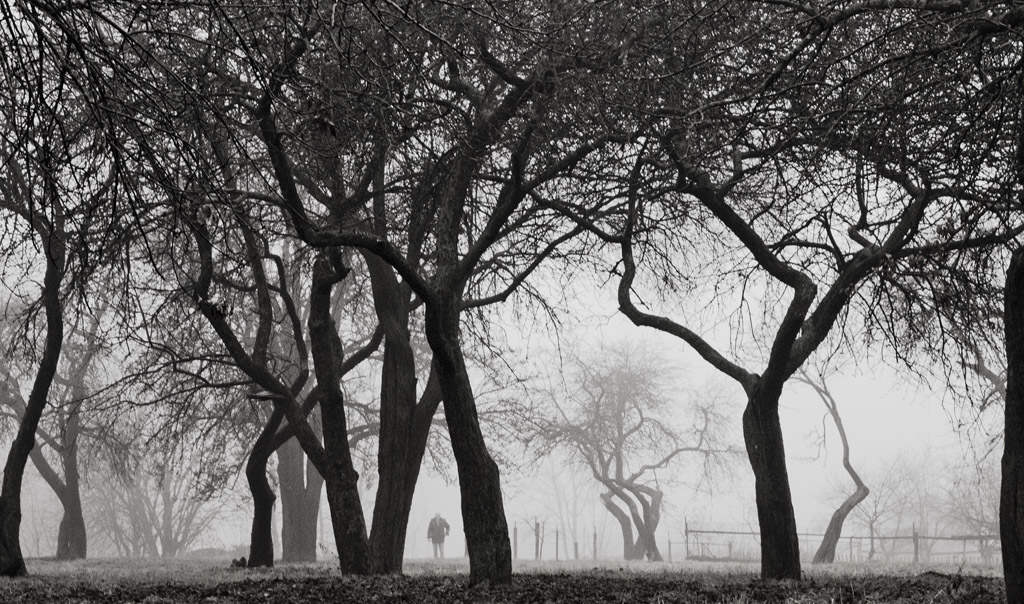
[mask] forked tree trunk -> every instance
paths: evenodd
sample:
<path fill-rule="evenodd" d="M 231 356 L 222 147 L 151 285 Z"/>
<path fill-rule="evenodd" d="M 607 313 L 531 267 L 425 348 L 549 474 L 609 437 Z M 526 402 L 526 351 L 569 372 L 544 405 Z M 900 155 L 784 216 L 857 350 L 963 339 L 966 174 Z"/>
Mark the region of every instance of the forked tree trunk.
<path fill-rule="evenodd" d="M 658 562 L 663 561 L 655 535 L 656 530 L 660 520 L 660 506 L 663 495 L 661 491 L 651 488 L 646 488 L 641 485 L 630 489 L 642 507 L 642 517 L 633 519 L 637 527 L 638 537 L 638 542 L 642 544 L 644 552 L 639 556 L 646 556 L 648 560 Z M 651 499 L 645 499 L 645 495 Z"/>
<path fill-rule="evenodd" d="M 56 556 L 57 560 L 75 560 L 87 558 L 87 535 L 82 503 L 78 455 L 78 436 L 80 432 L 80 409 L 77 402 L 75 402 L 69 416 L 63 441 L 64 488 L 60 498 L 63 509 L 63 514 L 59 529 Z M 75 400 L 80 401 L 85 394 L 84 389 L 76 393 Z"/>
<path fill-rule="evenodd" d="M 378 453 L 379 479 L 370 540 L 374 569 L 378 573 L 401 573 L 407 530 L 413 497 L 434 414 L 441 400 L 438 379 L 432 372 L 419 404 L 408 414 L 409 409 L 395 410 L 398 417 L 390 418 L 397 423 L 390 433 L 384 431 L 385 416 L 389 413 L 382 388 L 381 421 L 381 440 Z M 400 381 L 408 381 L 407 374 L 393 373 L 391 378 Z M 387 371 L 387 354 L 385 350 L 385 371 Z M 394 400 L 396 406 L 404 404 Z"/>
<path fill-rule="evenodd" d="M 374 573 L 401 573 L 406 537 L 413 496 L 428 438 L 432 419 L 440 402 L 439 386 L 436 373 L 432 371 L 421 398 L 417 404 L 416 361 L 409 334 L 409 293 L 399 283 L 392 269 L 385 263 L 371 254 L 364 254 L 371 277 L 376 314 L 385 334 L 380 393 L 380 424 L 378 450 L 378 488 L 375 501 L 370 538 Z"/>
<path fill-rule="evenodd" d="M 480 428 L 474 396 L 459 341 L 459 323 L 458 298 L 454 296 L 444 296 L 439 304 L 426 306 L 426 332 L 433 354 L 434 367 L 439 377 L 445 415 L 458 472 L 463 520 L 470 563 L 470 585 L 476 585 L 486 580 L 494 584 L 511 583 L 511 548 L 503 504 L 498 467 L 489 454 Z"/>
<path fill-rule="evenodd" d="M 77 440 L 77 422 L 69 423 L 65 430 L 66 434 L 64 446 L 61 452 L 65 478 L 63 480 L 52 467 L 38 447 L 33 447 L 30 453 L 30 457 L 43 479 L 51 488 L 61 503 L 63 513 L 58 529 L 56 555 L 57 560 L 69 560 L 84 559 L 87 554 L 87 537 L 82 505 L 77 458 L 77 447 L 74 441 Z"/>
<path fill-rule="evenodd" d="M 66 499 L 62 500 L 63 513 L 59 528 L 56 555 L 57 560 L 67 561 L 85 559 L 87 555 L 87 534 L 80 495 L 78 491 L 69 489 Z"/>
<path fill-rule="evenodd" d="M 278 464 L 278 476 L 282 515 L 282 561 L 287 562 L 315 562 L 317 558 L 317 531 L 323 479 L 306 457 L 296 439 L 290 439 L 277 450 Z"/>
<path fill-rule="evenodd" d="M 245 473 L 253 500 L 253 512 L 248 563 L 249 568 L 264 567 L 272 567 L 274 563 L 273 528 L 273 512 L 276 496 L 267 477 L 267 468 L 270 457 L 273 453 L 272 441 L 283 419 L 284 412 L 276 406 L 254 445 L 246 465 Z"/>
<path fill-rule="evenodd" d="M 641 539 L 634 542 L 632 526 L 632 521 L 630 515 L 614 503 L 613 496 L 609 493 L 602 493 L 600 497 L 604 506 L 615 518 L 618 521 L 621 533 L 623 546 L 623 559 L 628 561 L 638 559 L 643 556 Z"/>
<path fill-rule="evenodd" d="M 767 391 L 762 384 L 758 384 L 749 395 L 748 402 L 743 415 L 744 438 L 749 460 L 755 477 L 755 494 L 761 537 L 761 576 L 766 579 L 800 579 L 799 545 L 787 471 L 781 426 L 778 411 L 778 401 L 782 389 Z"/>
<path fill-rule="evenodd" d="M 1006 278 L 1004 304 L 1004 323 L 1007 364 L 1007 386 L 1005 406 L 1004 447 L 1001 463 L 1000 522 L 1000 532 L 1007 601 L 1012 604 L 1024 604 L 1024 248 L 1018 248 L 1013 253 Z"/>

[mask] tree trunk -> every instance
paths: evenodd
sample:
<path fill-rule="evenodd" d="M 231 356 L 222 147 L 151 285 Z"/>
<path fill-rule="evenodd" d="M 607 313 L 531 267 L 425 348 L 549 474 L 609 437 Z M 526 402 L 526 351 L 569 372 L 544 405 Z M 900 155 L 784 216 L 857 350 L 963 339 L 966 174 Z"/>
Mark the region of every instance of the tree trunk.
<path fill-rule="evenodd" d="M 875 537 L 874 522 L 869 525 L 869 549 L 868 560 L 872 561 L 876 552 L 875 545 Z"/>
<path fill-rule="evenodd" d="M 274 563 L 273 528 L 273 512 L 276 496 L 267 478 L 267 465 L 273 452 L 272 441 L 283 419 L 284 414 L 282 409 L 276 406 L 254 445 L 246 465 L 245 473 L 253 500 L 253 515 L 251 531 L 249 556 L 247 563 L 250 568 L 261 567 L 272 567 Z"/>
<path fill-rule="evenodd" d="M 322 469 L 341 571 L 354 574 L 369 574 L 371 570 L 370 552 L 362 506 L 358 490 L 358 474 L 354 467 L 349 446 L 344 406 L 344 395 L 340 388 L 341 370 L 344 352 L 331 312 L 331 292 L 333 285 L 345 277 L 345 271 L 339 260 L 332 262 L 321 256 L 314 264 L 308 328 L 317 384 L 321 392 L 321 410 L 325 459 Z"/>
<path fill-rule="evenodd" d="M 56 556 L 57 560 L 67 560 L 84 559 L 87 554 L 87 535 L 82 506 L 77 457 L 77 422 L 69 422 L 65 430 L 65 441 L 61 453 L 65 477 L 63 481 L 37 446 L 30 451 L 30 457 L 43 479 L 51 488 L 61 503 L 63 514 L 58 530 Z"/>
<path fill-rule="evenodd" d="M 829 564 L 834 562 L 836 550 L 846 518 L 853 509 L 869 495 L 869 489 L 863 485 L 859 485 L 856 491 L 849 496 L 834 512 L 828 525 L 821 543 L 813 559 L 812 563 L 816 564 L 823 563 Z"/>
<path fill-rule="evenodd" d="M 660 520 L 660 507 L 663 496 L 662 491 L 637 485 L 630 489 L 642 506 L 642 518 L 634 520 L 637 527 L 638 539 L 644 550 L 641 556 L 646 556 L 649 561 L 664 561 L 658 547 L 655 533 Z M 644 499 L 645 495 L 651 499 Z"/>
<path fill-rule="evenodd" d="M 78 438 L 81 431 L 81 402 L 86 398 L 85 374 L 94 353 L 90 351 L 80 363 L 73 389 L 71 407 L 69 411 L 62 441 L 62 459 L 65 479 L 61 500 L 63 512 L 58 538 L 56 556 L 57 560 L 74 560 L 87 558 L 87 535 L 81 496 L 80 474 L 78 460 Z M 98 318 L 93 326 L 93 337 L 98 326 Z M 90 338 L 90 345 L 94 345 L 93 338 Z"/>
<path fill-rule="evenodd" d="M 17 434 L 11 445 L 4 469 L 2 487 L 0 491 L 0 576 L 24 576 L 27 572 L 20 546 L 21 494 L 24 471 L 35 440 L 35 434 L 49 395 L 50 387 L 57 369 L 63 342 L 64 326 L 60 296 L 60 286 L 64 271 L 66 254 L 62 239 L 62 218 L 59 213 L 54 217 L 55 227 L 41 236 L 47 264 L 43 282 L 42 297 L 46 320 L 46 338 L 41 359 Z"/>
<path fill-rule="evenodd" d="M 371 277 L 376 315 L 384 329 L 385 337 L 380 393 L 380 434 L 378 444 L 378 483 L 370 536 L 374 573 L 401 573 L 407 531 L 413 496 L 428 438 L 432 419 L 440 402 L 440 392 L 436 372 L 432 371 L 418 405 L 416 391 L 416 361 L 409 335 L 409 292 L 400 285 L 392 269 L 373 254 L 364 254 Z"/>
<path fill-rule="evenodd" d="M 1013 253 L 1006 278 L 1004 302 L 1004 322 L 1007 365 L 1007 385 L 1005 407 L 1004 449 L 1001 462 L 1000 521 L 1000 532 L 1007 601 L 1012 604 L 1024 604 L 1024 248 L 1018 248 Z"/>
<path fill-rule="evenodd" d="M 821 543 L 811 563 L 833 563 L 835 559 L 835 553 L 845 521 L 850 512 L 871 493 L 852 466 L 850 459 L 850 446 L 841 417 L 838 411 L 837 403 L 825 385 L 813 383 L 809 379 L 805 379 L 806 383 L 812 386 L 824 402 L 838 431 L 843 449 L 842 464 L 856 486 L 855 492 L 848 496 L 833 514 L 828 525 Z"/>
<path fill-rule="evenodd" d="M 327 453 L 327 471 L 324 476 L 333 532 L 337 546 L 340 567 L 343 572 L 354 574 L 367 574 L 371 572 L 369 546 L 358 489 L 358 473 L 355 471 L 348 446 L 344 410 L 340 405 L 327 402 L 326 398 L 322 404 L 325 448 Z"/>
<path fill-rule="evenodd" d="M 317 531 L 321 494 L 323 487 L 323 479 L 308 460 L 296 439 L 290 439 L 277 450 L 282 519 L 282 554 L 284 562 L 315 562 L 317 558 Z"/>
<path fill-rule="evenodd" d="M 85 559 L 87 555 L 87 535 L 80 495 L 78 490 L 73 491 L 69 489 L 67 498 L 62 500 L 63 514 L 59 528 L 56 556 L 57 560 L 74 560 Z"/>
<path fill-rule="evenodd" d="M 432 372 L 419 402 L 409 415 L 406 410 L 396 412 L 400 421 L 390 433 L 384 429 L 386 410 L 385 397 L 382 387 L 381 422 L 381 433 L 378 456 L 379 480 L 370 539 L 376 573 L 401 573 L 406 536 L 413 497 L 434 414 L 441 401 L 440 386 L 436 373 Z M 409 382 L 408 374 L 394 371 L 388 379 Z M 385 373 L 387 373 L 387 351 L 385 351 Z"/>
<path fill-rule="evenodd" d="M 381 573 L 401 573 L 405 540 L 413 492 L 407 487 L 410 477 L 414 487 L 423 451 L 417 451 L 410 439 L 416 402 L 416 380 L 414 355 L 406 333 L 404 339 L 399 332 L 403 331 L 399 325 L 386 329 L 380 393 L 380 426 L 378 446 L 378 472 L 379 476 L 370 537 L 374 569 Z"/>
<path fill-rule="evenodd" d="M 614 503 L 611 493 L 602 493 L 600 497 L 605 508 L 615 517 L 619 524 L 622 537 L 623 547 L 623 557 L 625 561 L 639 559 L 643 553 L 638 553 L 638 549 L 642 547 L 642 541 L 638 540 L 634 543 L 631 517 Z"/>
<path fill-rule="evenodd" d="M 743 416 L 744 438 L 749 460 L 755 477 L 756 502 L 761 538 L 761 577 L 767 579 L 800 579 L 799 545 L 786 464 L 782 433 L 778 410 L 778 402 L 782 387 L 768 391 L 759 382 L 751 392 Z"/>
<path fill-rule="evenodd" d="M 470 585 L 476 585 L 486 580 L 493 584 L 506 584 L 511 582 L 511 549 L 503 504 L 498 467 L 489 454 L 479 424 L 474 396 L 459 341 L 459 322 L 458 297 L 446 295 L 436 304 L 428 305 L 426 311 L 426 334 L 434 355 L 433 360 L 439 378 L 445 416 L 458 471 L 463 521 L 470 562 Z"/>

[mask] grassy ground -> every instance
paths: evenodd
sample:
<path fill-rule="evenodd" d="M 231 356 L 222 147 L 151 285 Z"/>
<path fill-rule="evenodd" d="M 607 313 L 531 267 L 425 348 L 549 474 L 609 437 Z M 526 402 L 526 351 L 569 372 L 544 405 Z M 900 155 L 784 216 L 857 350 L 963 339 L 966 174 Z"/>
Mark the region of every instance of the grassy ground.
<path fill-rule="evenodd" d="M 467 565 L 463 558 L 436 563 L 431 560 L 408 561 L 405 576 L 360 578 L 342 576 L 327 563 L 260 570 L 229 569 L 226 562 L 93 560 L 76 563 L 29 560 L 29 578 L 0 580 L 0 602 L 26 604 L 48 603 L 163 604 L 182 602 L 209 604 L 272 603 L 394 603 L 437 604 L 450 602 L 523 603 L 590 602 L 659 604 L 719 602 L 724 603 L 863 603 L 886 602 L 917 603 L 995 603 L 1003 601 L 1002 580 L 989 568 L 923 568 L 910 565 L 876 565 L 809 567 L 802 582 L 757 580 L 757 566 L 680 563 L 670 564 L 640 564 L 518 563 L 512 585 L 467 587 Z"/>

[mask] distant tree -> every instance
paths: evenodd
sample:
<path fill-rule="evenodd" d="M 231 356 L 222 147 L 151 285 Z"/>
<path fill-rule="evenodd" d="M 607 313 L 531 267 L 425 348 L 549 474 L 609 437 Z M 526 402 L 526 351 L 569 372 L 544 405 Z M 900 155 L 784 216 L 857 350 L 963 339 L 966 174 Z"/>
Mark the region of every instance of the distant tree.
<path fill-rule="evenodd" d="M 677 426 L 679 411 L 672 403 L 679 393 L 673 386 L 672 373 L 664 360 L 643 346 L 621 344 L 574 358 L 565 374 L 565 383 L 543 394 L 550 399 L 553 415 L 537 420 L 538 437 L 549 446 L 562 449 L 583 463 L 605 492 L 600 495 L 601 502 L 620 524 L 624 559 L 662 560 L 655 536 L 660 519 L 663 494 L 657 476 L 660 469 L 666 471 L 677 457 L 685 453 L 697 453 L 708 470 L 732 451 L 721 440 L 722 420 L 717 400 L 699 401 L 691 394 L 687 407 L 694 417 L 692 426 L 682 432 Z"/>
<path fill-rule="evenodd" d="M 868 474 L 868 481 L 873 485 L 870 494 L 851 512 L 857 524 L 867 529 L 869 536 L 869 548 L 868 559 L 873 561 L 878 550 L 878 538 L 884 530 L 890 530 L 894 533 L 898 531 L 906 514 L 911 505 L 911 495 L 907 487 L 910 477 L 905 464 L 896 459 L 890 459 L 879 462 L 872 472 Z"/>
<path fill-rule="evenodd" d="M 80 451 L 84 445 L 91 420 L 88 416 L 89 400 L 95 393 L 97 366 L 103 354 L 99 331 L 104 309 L 97 309 L 97 314 L 90 318 L 81 318 L 70 325 L 64 347 L 66 353 L 58 367 L 50 393 L 48 409 L 44 414 L 37 429 L 36 442 L 30 453 L 30 458 L 42 477 L 56 495 L 64 510 L 58 529 L 56 557 L 59 561 L 85 558 L 87 553 L 87 534 L 82 505 Z M 11 373 L 15 362 L 0 367 L 0 404 L 11 418 L 19 423 L 25 416 L 27 405 L 22 395 L 19 377 Z"/>
<path fill-rule="evenodd" d="M 91 474 L 86 499 L 90 514 L 90 526 L 122 556 L 175 558 L 184 553 L 213 525 L 223 511 L 223 492 L 233 473 L 233 467 L 224 463 L 227 458 L 215 446 L 204 449 L 193 444 L 176 445 L 156 438 L 145 444 L 140 439 L 118 446 L 110 443 L 103 455 L 104 460 Z"/>

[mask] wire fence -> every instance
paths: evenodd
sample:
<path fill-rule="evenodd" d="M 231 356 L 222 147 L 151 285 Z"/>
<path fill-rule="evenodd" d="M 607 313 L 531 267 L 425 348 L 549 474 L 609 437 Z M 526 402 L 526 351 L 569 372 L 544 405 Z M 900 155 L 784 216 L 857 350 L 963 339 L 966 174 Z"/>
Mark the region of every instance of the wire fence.
<path fill-rule="evenodd" d="M 914 528 L 908 535 L 854 535 L 841 537 L 836 548 L 835 560 L 841 562 L 866 562 L 870 560 L 895 562 L 932 563 L 972 563 L 994 565 L 1002 564 L 999 535 L 922 535 Z M 595 528 L 573 532 L 539 522 L 516 522 L 510 528 L 510 541 L 514 560 L 556 561 L 623 560 L 626 556 L 620 531 L 607 531 Z M 658 536 L 658 547 L 663 561 L 676 562 L 685 560 L 734 562 L 755 562 L 760 560 L 760 535 L 754 530 L 722 530 L 692 527 L 686 522 L 682 529 L 663 531 Z M 820 533 L 799 533 L 801 557 L 806 563 L 811 561 L 824 535 Z"/>

